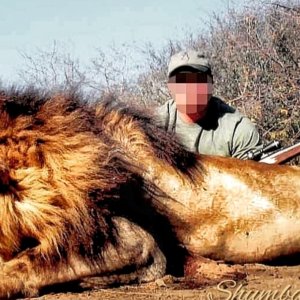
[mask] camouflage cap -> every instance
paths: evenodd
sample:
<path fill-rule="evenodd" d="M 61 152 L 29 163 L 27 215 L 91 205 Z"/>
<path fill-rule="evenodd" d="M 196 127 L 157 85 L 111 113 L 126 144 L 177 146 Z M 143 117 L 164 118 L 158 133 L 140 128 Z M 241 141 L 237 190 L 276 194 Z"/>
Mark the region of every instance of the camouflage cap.
<path fill-rule="evenodd" d="M 203 54 L 203 53 L 193 50 L 188 50 L 190 51 L 182 51 L 175 54 L 171 57 L 170 62 L 168 68 L 168 78 L 177 69 L 183 67 L 190 67 L 200 72 L 207 72 L 211 73 L 211 67 L 209 61 Z"/>

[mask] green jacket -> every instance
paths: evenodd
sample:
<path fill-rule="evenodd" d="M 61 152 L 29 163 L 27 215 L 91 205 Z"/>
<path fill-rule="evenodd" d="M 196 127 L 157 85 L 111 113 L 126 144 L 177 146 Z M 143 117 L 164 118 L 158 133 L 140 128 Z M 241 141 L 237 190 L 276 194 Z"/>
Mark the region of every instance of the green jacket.
<path fill-rule="evenodd" d="M 262 146 L 258 132 L 253 123 L 247 118 L 218 98 L 212 97 L 210 100 L 207 112 L 204 118 L 197 123 L 188 124 L 181 119 L 178 113 L 175 102 L 171 99 L 161 106 L 157 108 L 156 112 L 159 124 L 163 126 L 167 131 L 176 133 L 180 143 L 186 147 L 190 151 L 197 153 L 222 156 L 229 157 L 229 156 L 242 159 L 247 159 L 247 152 L 251 150 L 261 149 Z"/>

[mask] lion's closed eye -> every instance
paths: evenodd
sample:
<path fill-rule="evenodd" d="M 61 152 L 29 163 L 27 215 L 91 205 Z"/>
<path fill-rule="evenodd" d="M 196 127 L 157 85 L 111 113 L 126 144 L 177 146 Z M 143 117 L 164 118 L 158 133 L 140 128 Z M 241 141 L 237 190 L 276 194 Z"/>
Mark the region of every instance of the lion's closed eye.
<path fill-rule="evenodd" d="M 37 138 L 36 141 L 36 145 L 38 145 L 45 144 L 45 140 L 40 138 Z"/>

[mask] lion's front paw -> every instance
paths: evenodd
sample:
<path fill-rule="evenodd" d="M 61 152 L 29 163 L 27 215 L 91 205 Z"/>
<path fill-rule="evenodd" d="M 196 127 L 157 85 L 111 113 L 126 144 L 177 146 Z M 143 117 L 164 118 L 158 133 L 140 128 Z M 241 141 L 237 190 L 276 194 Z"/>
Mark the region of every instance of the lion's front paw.
<path fill-rule="evenodd" d="M 6 299 L 11 297 L 17 294 L 23 289 L 23 284 L 18 280 L 13 278 L 13 277 L 2 274 L 0 274 L 0 299 Z"/>
<path fill-rule="evenodd" d="M 0 299 L 8 299 L 16 296 L 17 295 L 23 295 L 27 297 L 32 297 L 38 295 L 38 291 L 34 286 L 33 284 L 27 283 L 25 285 L 23 281 L 18 278 L 14 276 L 10 276 L 2 274 L 0 274 Z"/>

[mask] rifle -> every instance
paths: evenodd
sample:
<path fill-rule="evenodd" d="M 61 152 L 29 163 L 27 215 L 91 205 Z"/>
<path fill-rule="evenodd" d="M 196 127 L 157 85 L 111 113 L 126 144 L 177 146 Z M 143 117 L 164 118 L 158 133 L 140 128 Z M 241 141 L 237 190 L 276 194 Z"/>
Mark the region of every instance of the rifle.
<path fill-rule="evenodd" d="M 247 153 L 247 158 L 253 160 L 254 160 L 265 163 L 272 164 L 281 164 L 286 162 L 300 154 L 300 142 L 299 142 L 294 145 L 290 146 L 281 149 L 280 150 L 281 146 L 279 141 L 274 141 L 264 146 L 262 146 L 262 148 Z"/>
<path fill-rule="evenodd" d="M 275 152 L 269 155 L 265 156 L 258 161 L 261 162 L 271 164 L 281 164 L 286 162 L 300 154 L 300 142 L 299 142 L 294 145 L 286 147 Z"/>

